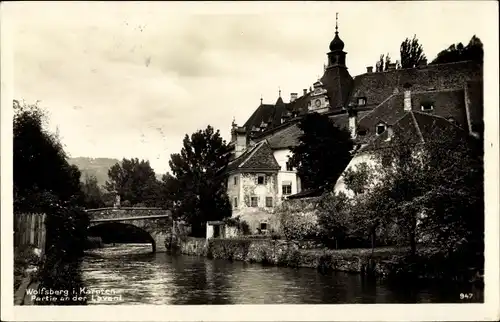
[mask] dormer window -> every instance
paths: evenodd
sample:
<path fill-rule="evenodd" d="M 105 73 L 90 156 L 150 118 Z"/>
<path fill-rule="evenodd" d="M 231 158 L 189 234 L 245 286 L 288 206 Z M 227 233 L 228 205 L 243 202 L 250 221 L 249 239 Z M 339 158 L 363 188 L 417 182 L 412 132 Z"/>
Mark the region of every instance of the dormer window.
<path fill-rule="evenodd" d="M 366 98 L 364 97 L 360 97 L 360 99 L 359 97 L 357 101 L 358 105 L 359 106 L 365 106 L 366 104 Z"/>
<path fill-rule="evenodd" d="M 378 124 L 376 127 L 376 134 L 379 135 L 383 133 L 386 129 L 386 125 L 384 124 Z"/>
<path fill-rule="evenodd" d="M 421 110 L 425 112 L 428 112 L 433 110 L 434 108 L 432 103 L 425 103 L 421 105 Z"/>

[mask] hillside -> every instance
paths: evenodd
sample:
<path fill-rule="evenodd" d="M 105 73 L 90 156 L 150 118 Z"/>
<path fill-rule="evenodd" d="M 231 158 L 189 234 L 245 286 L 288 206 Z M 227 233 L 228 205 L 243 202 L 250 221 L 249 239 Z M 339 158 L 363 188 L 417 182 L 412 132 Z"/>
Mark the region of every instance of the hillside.
<path fill-rule="evenodd" d="M 68 160 L 70 164 L 75 165 L 79 168 L 82 173 L 81 179 L 84 180 L 86 176 L 90 176 L 92 175 L 96 177 L 99 185 L 103 186 L 108 179 L 108 172 L 109 168 L 118 162 L 121 162 L 117 159 L 103 158 L 75 157 L 77 158 L 71 158 Z"/>
<path fill-rule="evenodd" d="M 108 179 L 108 172 L 109 168 L 121 160 L 109 158 L 100 158 L 78 157 L 75 158 L 71 158 L 68 160 L 70 164 L 75 165 L 79 168 L 82 174 L 81 177 L 82 182 L 84 181 L 86 176 L 92 176 L 92 175 L 96 177 L 99 185 L 103 186 Z M 161 181 L 163 174 L 156 174 L 157 180 Z"/>

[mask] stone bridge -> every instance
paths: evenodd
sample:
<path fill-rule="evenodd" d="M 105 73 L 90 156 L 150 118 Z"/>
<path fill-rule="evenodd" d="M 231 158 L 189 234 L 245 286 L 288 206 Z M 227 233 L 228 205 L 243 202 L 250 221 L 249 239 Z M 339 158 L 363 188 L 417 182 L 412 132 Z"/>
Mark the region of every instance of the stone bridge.
<path fill-rule="evenodd" d="M 166 242 L 167 234 L 171 231 L 172 225 L 172 218 L 171 211 L 159 208 L 133 207 L 122 207 L 120 208 L 115 207 L 111 208 L 89 209 L 85 211 L 89 214 L 90 223 L 88 228 L 89 232 L 99 226 L 110 224 L 117 224 L 125 226 L 131 225 L 148 234 L 152 246 L 153 252 L 162 252 L 166 251 Z"/>

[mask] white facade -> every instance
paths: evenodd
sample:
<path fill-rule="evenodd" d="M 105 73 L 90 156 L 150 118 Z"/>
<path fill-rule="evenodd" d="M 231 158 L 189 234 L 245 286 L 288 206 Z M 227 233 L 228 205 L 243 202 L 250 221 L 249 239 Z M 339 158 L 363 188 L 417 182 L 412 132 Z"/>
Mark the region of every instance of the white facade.
<path fill-rule="evenodd" d="M 355 170 L 357 165 L 362 163 L 366 163 L 369 167 L 373 167 L 377 165 L 377 161 L 373 155 L 369 153 L 360 153 L 353 156 L 353 157 L 342 174 L 337 181 L 334 187 L 334 193 L 336 194 L 342 192 L 348 196 L 352 197 L 354 196 L 354 192 L 346 188 L 344 181 L 344 173 L 350 169 Z"/>
<path fill-rule="evenodd" d="M 295 194 L 301 191 L 300 180 L 295 169 L 291 170 L 287 170 L 287 164 L 289 157 L 293 153 L 288 149 L 284 149 L 280 150 L 275 150 L 273 154 L 280 167 L 277 178 L 278 186 L 277 196 L 280 201 L 285 197 L 289 195 Z M 284 187 L 285 186 L 290 186 L 290 188 Z"/>

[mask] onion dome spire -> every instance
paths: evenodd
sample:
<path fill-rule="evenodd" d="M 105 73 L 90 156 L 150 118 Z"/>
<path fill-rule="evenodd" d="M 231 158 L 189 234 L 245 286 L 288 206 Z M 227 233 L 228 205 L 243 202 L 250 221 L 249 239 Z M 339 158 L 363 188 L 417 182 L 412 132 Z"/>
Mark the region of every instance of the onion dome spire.
<path fill-rule="evenodd" d="M 329 47 L 330 49 L 330 51 L 342 51 L 344 47 L 344 43 L 340 38 L 338 35 L 338 13 L 336 13 L 336 19 L 335 36 L 333 40 L 331 42 Z"/>

